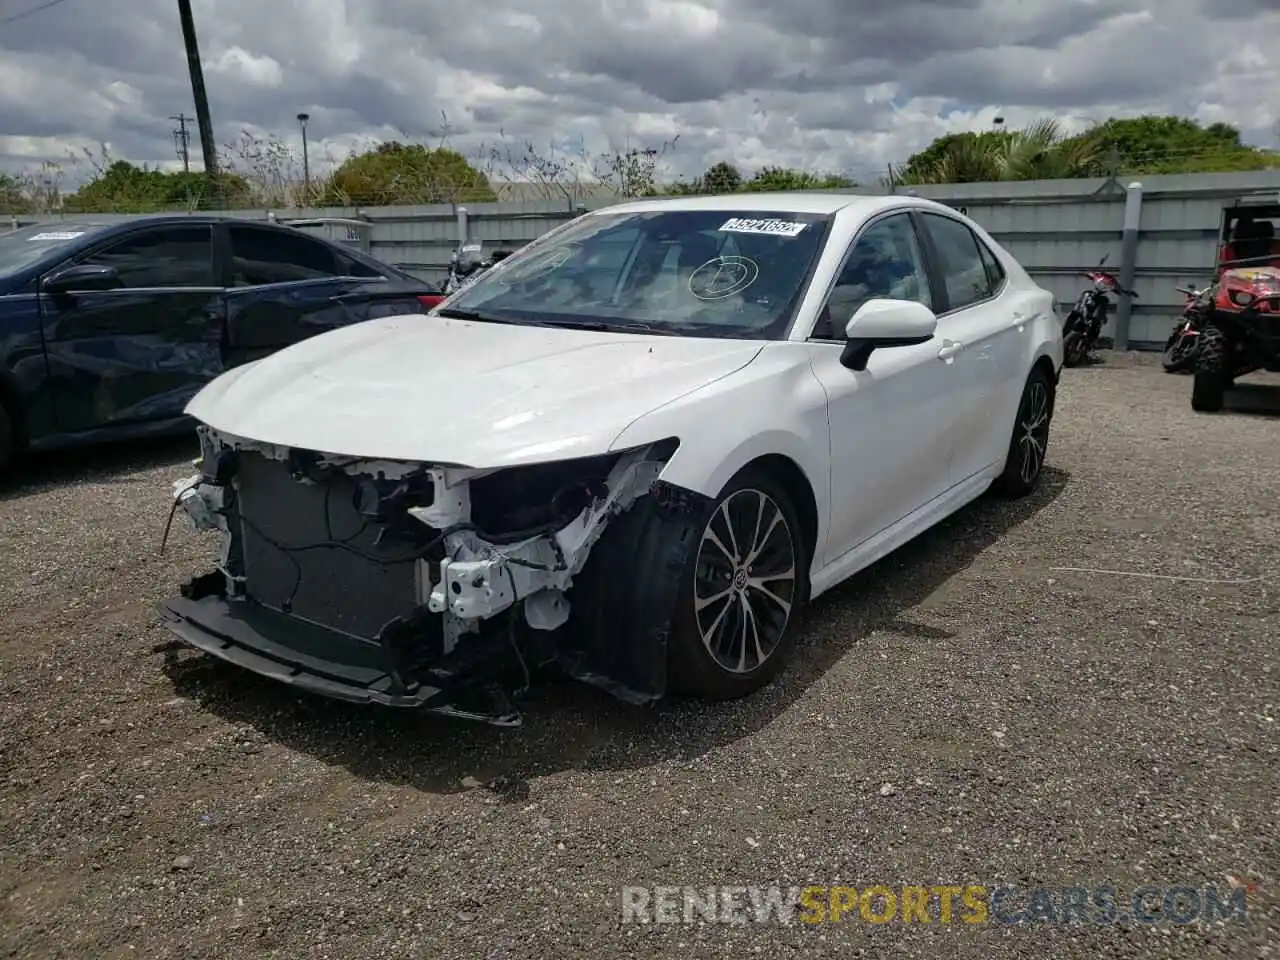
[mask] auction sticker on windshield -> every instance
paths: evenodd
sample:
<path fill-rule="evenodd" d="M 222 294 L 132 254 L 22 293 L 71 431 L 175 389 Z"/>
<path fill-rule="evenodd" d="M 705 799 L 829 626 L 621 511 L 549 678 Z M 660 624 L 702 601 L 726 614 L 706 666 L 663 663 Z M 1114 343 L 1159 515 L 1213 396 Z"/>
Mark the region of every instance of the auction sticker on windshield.
<path fill-rule="evenodd" d="M 798 236 L 809 224 L 776 219 L 761 219 L 731 218 L 722 225 L 718 230 L 725 232 L 760 234 L 794 237 Z"/>
<path fill-rule="evenodd" d="M 68 231 L 60 232 L 45 232 L 39 233 L 28 238 L 29 242 L 40 241 L 66 241 L 75 239 L 83 235 L 83 232 L 72 232 Z"/>

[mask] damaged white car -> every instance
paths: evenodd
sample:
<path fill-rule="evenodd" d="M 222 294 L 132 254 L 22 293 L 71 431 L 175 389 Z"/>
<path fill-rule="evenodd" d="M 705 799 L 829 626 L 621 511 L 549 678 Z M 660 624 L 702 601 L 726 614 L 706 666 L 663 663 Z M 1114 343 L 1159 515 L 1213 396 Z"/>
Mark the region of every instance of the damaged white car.
<path fill-rule="evenodd" d="M 1052 298 L 978 225 L 946 207 L 918 198 L 789 193 L 632 202 L 580 216 L 503 261 L 430 314 L 380 319 L 328 332 L 219 377 L 189 403 L 202 440 L 201 472 L 176 486 L 176 504 L 198 528 L 223 532 L 216 569 L 191 581 L 162 608 L 169 630 L 208 653 L 307 690 L 347 700 L 412 706 L 513 724 L 533 667 L 552 663 L 633 703 L 656 700 L 671 690 L 717 699 L 741 696 L 765 684 L 782 666 L 803 605 L 988 490 L 1025 495 L 1040 479 L 1063 352 Z"/>

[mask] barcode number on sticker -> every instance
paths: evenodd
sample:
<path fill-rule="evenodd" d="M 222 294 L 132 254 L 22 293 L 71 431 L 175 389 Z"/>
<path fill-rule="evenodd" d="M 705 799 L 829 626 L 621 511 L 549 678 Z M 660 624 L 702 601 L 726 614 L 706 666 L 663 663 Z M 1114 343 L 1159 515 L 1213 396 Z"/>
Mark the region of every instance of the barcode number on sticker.
<path fill-rule="evenodd" d="M 83 235 L 83 232 L 58 232 L 43 232 L 35 235 L 29 238 L 29 242 L 38 241 L 64 241 L 74 239 Z"/>
<path fill-rule="evenodd" d="M 807 227 L 807 223 L 773 219 L 761 219 L 731 218 L 718 229 L 723 232 L 732 232 L 796 237 Z"/>

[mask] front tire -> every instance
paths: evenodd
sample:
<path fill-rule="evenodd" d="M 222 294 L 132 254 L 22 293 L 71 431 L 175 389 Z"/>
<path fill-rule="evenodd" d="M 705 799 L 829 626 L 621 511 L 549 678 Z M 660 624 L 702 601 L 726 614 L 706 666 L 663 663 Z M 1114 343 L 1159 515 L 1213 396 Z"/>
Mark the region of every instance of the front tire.
<path fill-rule="evenodd" d="M 1188 335 L 1184 333 L 1184 324 L 1179 324 L 1167 342 L 1162 361 L 1163 369 L 1169 373 L 1185 373 L 1193 369 L 1198 348 L 1198 335 Z"/>
<path fill-rule="evenodd" d="M 1225 393 L 1232 380 L 1232 374 L 1228 342 L 1223 332 L 1212 325 L 1203 329 L 1198 337 L 1199 345 L 1195 361 L 1191 405 L 1192 409 L 1198 412 L 1218 412 L 1224 406 Z"/>
<path fill-rule="evenodd" d="M 1053 385 L 1046 373 L 1038 367 L 1033 369 L 1026 382 L 1020 401 L 1004 469 L 992 485 L 996 492 L 1010 498 L 1022 497 L 1032 492 L 1038 485 L 1043 471 L 1053 410 Z"/>
<path fill-rule="evenodd" d="M 807 571 L 810 551 L 796 510 L 784 486 L 765 470 L 747 469 L 734 478 L 717 499 L 693 547 L 679 593 L 668 651 L 669 684 L 674 691 L 703 699 L 726 700 L 745 696 L 768 684 L 784 665 L 794 638 L 794 628 L 808 595 Z"/>

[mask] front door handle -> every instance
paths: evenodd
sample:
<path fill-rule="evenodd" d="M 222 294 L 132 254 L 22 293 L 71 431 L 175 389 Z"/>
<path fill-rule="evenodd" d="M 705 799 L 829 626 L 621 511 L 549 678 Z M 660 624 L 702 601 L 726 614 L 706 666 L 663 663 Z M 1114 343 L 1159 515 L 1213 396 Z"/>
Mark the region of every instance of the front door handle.
<path fill-rule="evenodd" d="M 962 343 L 949 340 L 946 340 L 939 349 L 937 356 L 943 360 L 950 360 L 960 353 L 965 348 Z"/>

